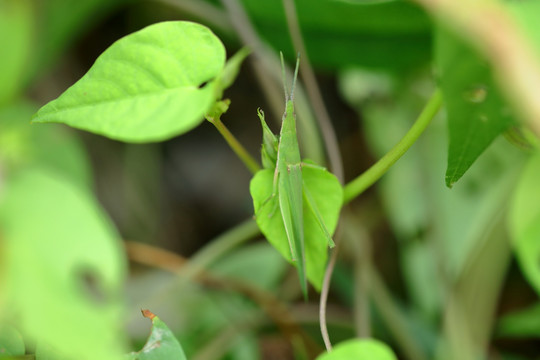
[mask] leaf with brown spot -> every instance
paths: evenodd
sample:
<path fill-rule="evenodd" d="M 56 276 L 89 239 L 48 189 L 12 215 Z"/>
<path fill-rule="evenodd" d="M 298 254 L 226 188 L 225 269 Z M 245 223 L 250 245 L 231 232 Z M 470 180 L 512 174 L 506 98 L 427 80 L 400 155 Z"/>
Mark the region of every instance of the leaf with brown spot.
<path fill-rule="evenodd" d="M 440 74 L 440 85 L 444 98 L 447 112 L 449 136 L 448 160 L 445 180 L 448 187 L 452 187 L 499 135 L 503 133 L 516 123 L 512 110 L 501 94 L 494 80 L 492 70 L 487 61 L 478 54 L 457 36 L 440 26 L 436 34 L 436 59 Z"/>
<path fill-rule="evenodd" d="M 143 348 L 138 352 L 130 353 L 127 358 L 129 360 L 166 360 L 170 359 L 181 360 L 186 360 L 186 357 L 180 344 L 166 324 L 162 321 L 154 314 L 149 310 L 146 309 L 141 311 L 144 317 L 149 318 L 152 322 L 152 329 L 149 337 Z"/>

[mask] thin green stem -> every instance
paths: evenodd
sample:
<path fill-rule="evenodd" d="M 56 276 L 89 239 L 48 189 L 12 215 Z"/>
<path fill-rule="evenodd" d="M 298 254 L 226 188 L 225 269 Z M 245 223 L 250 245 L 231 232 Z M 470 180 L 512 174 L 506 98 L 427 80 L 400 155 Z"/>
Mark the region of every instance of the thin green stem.
<path fill-rule="evenodd" d="M 424 131 L 441 107 L 442 101 L 442 93 L 437 89 L 434 93 L 411 128 L 399 142 L 386 154 L 378 161 L 366 171 L 345 186 L 344 191 L 344 204 L 348 203 L 361 194 L 384 175 L 388 170 L 412 145 Z"/>
<path fill-rule="evenodd" d="M 148 298 L 144 299 L 145 303 L 152 303 L 168 297 L 167 294 L 182 287 L 186 282 L 191 280 L 198 276 L 213 263 L 232 250 L 260 234 L 260 231 L 254 219 L 250 218 L 241 223 L 212 240 L 204 247 L 195 254 L 191 258 L 183 267 L 179 269 L 177 278 L 151 294 Z"/>
<path fill-rule="evenodd" d="M 379 274 L 375 268 L 371 267 L 369 276 L 370 280 L 370 295 L 374 303 L 381 314 L 383 320 L 402 350 L 407 359 L 416 360 L 426 360 L 427 358 L 419 344 L 417 339 L 411 330 L 406 317 L 394 300 L 390 292 Z"/>
<path fill-rule="evenodd" d="M 181 271 L 182 275 L 187 275 L 188 277 L 196 275 L 203 269 L 207 268 L 218 259 L 237 247 L 260 234 L 260 231 L 254 219 L 251 218 L 238 225 L 217 237 L 200 250 L 191 258 L 189 262 Z"/>
<path fill-rule="evenodd" d="M 231 148 L 249 170 L 253 174 L 260 170 L 261 168 L 257 161 L 251 156 L 243 146 L 236 138 L 228 129 L 223 123 L 219 117 L 211 118 L 207 118 L 216 128 L 226 141 Z"/>

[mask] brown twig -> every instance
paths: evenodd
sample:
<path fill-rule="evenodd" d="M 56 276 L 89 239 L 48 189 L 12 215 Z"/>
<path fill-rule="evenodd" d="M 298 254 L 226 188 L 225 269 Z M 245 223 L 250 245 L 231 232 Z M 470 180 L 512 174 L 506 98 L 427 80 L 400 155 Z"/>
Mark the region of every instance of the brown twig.
<path fill-rule="evenodd" d="M 206 286 L 231 291 L 242 294 L 254 301 L 272 320 L 280 330 L 291 342 L 299 337 L 302 339 L 311 356 L 315 357 L 321 350 L 314 340 L 303 331 L 285 305 L 281 302 L 272 294 L 251 284 L 234 279 L 221 277 L 215 275 L 206 270 L 200 270 L 193 279 Z M 140 264 L 157 268 L 176 274 L 182 274 L 182 269 L 189 264 L 189 260 L 180 255 L 171 252 L 154 246 L 130 241 L 126 241 L 125 244 L 129 259 Z"/>
<path fill-rule="evenodd" d="M 172 252 L 150 245 L 139 242 L 131 241 L 125 241 L 124 244 L 129 259 L 134 262 L 148 266 L 175 273 L 188 261 L 182 256 Z"/>
<path fill-rule="evenodd" d="M 331 280 L 332 275 L 334 267 L 336 263 L 338 254 L 338 250 L 340 246 L 340 242 L 336 242 L 336 246 L 332 252 L 324 275 L 323 284 L 321 291 L 319 310 L 320 328 L 324 343 L 327 351 L 332 351 L 332 346 L 327 327 L 326 315 L 327 311 L 327 302 Z"/>

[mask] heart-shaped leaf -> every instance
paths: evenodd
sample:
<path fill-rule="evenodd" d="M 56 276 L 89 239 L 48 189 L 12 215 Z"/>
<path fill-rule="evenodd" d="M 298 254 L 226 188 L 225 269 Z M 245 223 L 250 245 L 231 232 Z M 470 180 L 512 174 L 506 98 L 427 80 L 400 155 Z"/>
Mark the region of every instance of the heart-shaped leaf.
<path fill-rule="evenodd" d="M 201 123 L 207 110 L 212 106 L 220 89 L 213 80 L 222 72 L 225 62 L 225 50 L 222 43 L 207 27 L 191 22 L 175 21 L 155 24 L 122 38 L 109 47 L 82 78 L 56 99 L 42 107 L 33 118 L 33 122 L 58 122 L 116 139 L 131 142 L 144 142 L 164 140 L 188 131 Z"/>
<path fill-rule="evenodd" d="M 294 264 L 291 258 L 290 248 L 286 234 L 281 212 L 278 205 L 278 196 L 272 197 L 274 173 L 274 169 L 265 169 L 256 173 L 250 184 L 250 190 L 254 203 L 255 214 L 257 223 L 262 232 L 270 243 L 280 252 L 285 259 Z M 303 166 L 302 171 L 303 184 L 308 190 L 314 201 L 329 233 L 332 234 L 336 228 L 343 199 L 343 193 L 341 185 L 334 175 L 322 168 L 307 166 Z M 307 278 L 316 289 L 320 291 L 326 266 L 328 246 L 327 238 L 320 225 L 317 218 L 307 203 L 304 196 L 303 210 L 304 214 L 304 233 L 306 268 Z"/>
<path fill-rule="evenodd" d="M 353 359 L 358 360 L 397 360 L 397 358 L 391 349 L 385 344 L 376 340 L 370 339 L 356 339 L 343 342 L 339 344 L 330 352 L 319 356 L 316 360 L 349 360 Z"/>

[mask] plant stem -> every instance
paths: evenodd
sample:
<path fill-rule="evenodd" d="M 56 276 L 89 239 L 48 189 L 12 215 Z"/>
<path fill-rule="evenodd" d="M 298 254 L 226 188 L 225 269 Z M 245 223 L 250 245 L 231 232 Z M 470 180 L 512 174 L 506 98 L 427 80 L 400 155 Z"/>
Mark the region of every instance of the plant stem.
<path fill-rule="evenodd" d="M 245 315 L 247 311 L 243 311 L 242 315 L 244 318 L 240 323 L 236 318 L 234 321 L 230 321 L 228 326 L 221 331 L 212 339 L 206 344 L 198 352 L 191 356 L 191 360 L 202 360 L 221 359 L 231 350 L 232 346 L 238 343 L 242 336 L 254 331 L 259 328 L 264 324 L 264 316 L 259 313 L 255 313 L 254 311 L 248 312 L 249 317 Z"/>
<path fill-rule="evenodd" d="M 407 151 L 423 132 L 429 124 L 440 108 L 442 103 L 442 93 L 437 89 L 434 93 L 417 119 L 411 128 L 400 141 L 382 158 L 369 169 L 344 187 L 344 204 L 348 203 L 363 192 L 385 174 L 388 169 Z M 331 351 L 332 347 L 329 337 L 326 322 L 326 312 L 327 300 L 332 274 L 339 250 L 339 242 L 333 251 L 325 273 L 321 294 L 319 312 L 321 332 L 327 351 Z"/>
<path fill-rule="evenodd" d="M 404 314 L 399 307 L 394 301 L 390 292 L 387 288 L 381 277 L 375 268 L 371 267 L 369 276 L 370 278 L 370 295 L 379 311 L 383 320 L 402 350 L 407 359 L 414 360 L 426 360 L 426 356 L 418 343 L 417 339 L 411 329 Z"/>
<path fill-rule="evenodd" d="M 145 303 L 149 303 L 161 298 L 166 298 L 169 292 L 181 288 L 186 282 L 191 280 L 200 275 L 214 262 L 237 247 L 260 234 L 260 231 L 254 219 L 250 218 L 212 240 L 203 248 L 193 255 L 185 265 L 177 271 L 178 277 L 170 282 L 159 290 L 152 293 L 149 297 L 145 299 Z"/>
<path fill-rule="evenodd" d="M 280 330 L 283 335 L 292 343 L 300 339 L 312 358 L 321 352 L 321 348 L 302 328 L 297 322 L 291 311 L 276 295 L 261 288 L 254 284 L 227 277 L 218 276 L 213 272 L 204 269 L 195 278 L 196 282 L 212 289 L 217 289 L 226 292 L 231 292 L 243 295 L 255 302 L 259 307 L 273 322 Z M 176 274 L 182 274 L 183 268 L 189 264 L 190 260 L 176 253 L 147 244 L 131 241 L 125 241 L 124 243 L 130 261 L 160 269 Z M 243 317 L 238 317 L 234 314 L 224 313 L 230 317 L 230 323 L 238 328 L 243 326 L 237 322 L 242 322 Z M 200 357 L 203 358 L 217 359 L 219 356 Z M 221 351 L 226 350 L 226 346 L 220 346 Z M 207 348 L 198 354 L 206 354 Z"/>
<path fill-rule="evenodd" d="M 253 174 L 260 170 L 261 168 L 257 161 L 251 156 L 243 146 L 221 121 L 219 116 L 211 118 L 207 117 L 208 121 L 212 123 L 223 137 L 231 148 L 249 170 Z"/>
<path fill-rule="evenodd" d="M 348 212 L 343 215 L 349 215 L 347 222 L 347 244 L 352 251 L 354 262 L 354 303 L 353 312 L 357 337 L 362 338 L 368 338 L 371 334 L 371 324 L 369 304 L 370 270 L 373 266 L 372 261 L 372 256 L 371 243 L 368 232 L 363 223 L 354 219 Z"/>
<path fill-rule="evenodd" d="M 337 260 L 338 250 L 340 246 L 340 242 L 336 242 L 335 250 L 331 252 L 331 256 L 329 262 L 325 271 L 319 304 L 319 322 L 321 333 L 326 349 L 329 353 L 332 349 L 332 344 L 330 340 L 328 331 L 326 318 L 327 306 L 327 301 L 330 288 L 331 279 L 335 265 Z"/>
<path fill-rule="evenodd" d="M 258 226 L 254 220 L 250 218 L 219 236 L 217 237 L 200 250 L 192 257 L 187 265 L 182 270 L 183 275 L 187 275 L 191 278 L 202 270 L 207 268 L 219 258 L 245 242 L 260 234 Z"/>
<path fill-rule="evenodd" d="M 411 128 L 399 142 L 387 153 L 378 161 L 366 171 L 345 186 L 344 191 L 344 204 L 348 203 L 361 194 L 384 175 L 393 164 L 407 151 L 423 132 L 440 109 L 442 102 L 442 94 L 438 88 L 434 93 Z"/>

